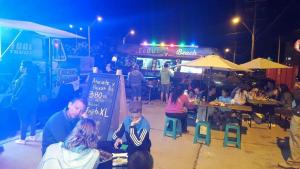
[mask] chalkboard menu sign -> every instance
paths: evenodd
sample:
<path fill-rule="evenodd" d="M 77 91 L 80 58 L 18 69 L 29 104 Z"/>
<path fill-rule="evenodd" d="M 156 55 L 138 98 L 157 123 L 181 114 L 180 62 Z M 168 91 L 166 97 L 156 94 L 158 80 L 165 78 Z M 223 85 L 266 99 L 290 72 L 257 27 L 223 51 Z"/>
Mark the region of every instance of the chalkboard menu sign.
<path fill-rule="evenodd" d="M 107 74 L 91 74 L 91 76 L 89 77 L 87 97 L 87 112 L 89 117 L 95 120 L 99 133 L 101 140 L 106 140 L 109 130 L 111 123 L 114 108 L 118 90 L 119 84 L 119 76 L 115 75 Z"/>

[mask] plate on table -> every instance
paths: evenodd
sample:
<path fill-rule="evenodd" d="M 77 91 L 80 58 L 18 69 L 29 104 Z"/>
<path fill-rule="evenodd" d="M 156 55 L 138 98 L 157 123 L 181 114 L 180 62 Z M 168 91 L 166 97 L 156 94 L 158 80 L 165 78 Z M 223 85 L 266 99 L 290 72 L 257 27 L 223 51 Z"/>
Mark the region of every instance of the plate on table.
<path fill-rule="evenodd" d="M 100 150 L 100 163 L 104 163 L 112 160 L 113 158 L 113 157 L 112 153 L 107 152 L 102 150 Z"/>

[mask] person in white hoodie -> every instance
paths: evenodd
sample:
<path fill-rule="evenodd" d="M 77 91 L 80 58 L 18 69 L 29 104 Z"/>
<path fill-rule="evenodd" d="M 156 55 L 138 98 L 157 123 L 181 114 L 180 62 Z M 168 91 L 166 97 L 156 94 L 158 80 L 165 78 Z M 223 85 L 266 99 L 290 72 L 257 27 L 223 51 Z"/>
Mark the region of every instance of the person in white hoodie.
<path fill-rule="evenodd" d="M 37 169 L 96 169 L 99 163 L 100 156 L 100 152 L 96 149 L 98 140 L 99 140 L 97 134 L 96 125 L 94 121 L 90 119 L 83 119 L 78 122 L 76 126 L 65 142 L 61 142 L 50 145 L 47 149 Z"/>

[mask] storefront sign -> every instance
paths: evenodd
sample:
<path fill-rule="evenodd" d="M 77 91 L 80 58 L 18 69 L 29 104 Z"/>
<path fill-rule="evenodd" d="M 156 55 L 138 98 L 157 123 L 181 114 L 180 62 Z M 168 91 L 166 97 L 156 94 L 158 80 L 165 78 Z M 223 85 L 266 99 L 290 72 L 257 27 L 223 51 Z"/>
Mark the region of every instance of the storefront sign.
<path fill-rule="evenodd" d="M 134 45 L 123 45 L 118 48 L 118 52 L 125 54 L 142 57 L 147 57 L 168 58 L 184 58 L 195 59 L 200 57 L 203 56 L 211 54 L 218 54 L 218 50 L 214 48 L 205 48 L 185 47 L 181 48 L 175 47 L 146 46 Z"/>
<path fill-rule="evenodd" d="M 186 51 L 183 49 L 177 49 L 176 54 L 177 55 L 181 55 L 192 56 L 196 56 L 197 54 L 196 50 L 194 49 L 191 51 Z"/>

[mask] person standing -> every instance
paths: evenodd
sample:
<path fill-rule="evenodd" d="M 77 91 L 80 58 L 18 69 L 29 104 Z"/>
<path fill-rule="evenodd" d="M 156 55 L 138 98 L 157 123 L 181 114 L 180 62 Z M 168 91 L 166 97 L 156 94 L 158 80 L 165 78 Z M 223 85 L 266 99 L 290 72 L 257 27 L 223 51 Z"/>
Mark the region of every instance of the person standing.
<path fill-rule="evenodd" d="M 30 125 L 31 130 L 30 135 L 27 139 L 27 140 L 32 141 L 36 140 L 35 139 L 36 121 L 36 111 L 38 103 L 37 80 L 38 74 L 37 67 L 30 61 L 22 61 L 19 70 L 20 76 L 15 80 L 14 84 L 14 88 L 12 92 L 13 93 L 11 101 L 13 108 L 15 108 L 18 114 L 20 121 L 20 126 L 21 134 L 20 139 L 16 140 L 15 143 L 20 144 L 26 144 L 26 137 L 27 129 Z"/>
<path fill-rule="evenodd" d="M 134 64 L 133 69 L 128 75 L 128 81 L 131 88 L 131 93 L 133 101 L 141 101 L 142 85 L 143 80 L 144 82 L 144 77 L 142 73 L 139 70 L 139 66 Z"/>
<path fill-rule="evenodd" d="M 169 97 L 170 83 L 170 78 L 174 76 L 174 72 L 169 69 L 169 64 L 167 63 L 165 63 L 164 66 L 160 72 L 161 88 L 161 100 L 162 104 L 164 101 L 164 97 L 165 95 L 165 100 L 167 101 Z"/>
<path fill-rule="evenodd" d="M 71 132 L 75 126 L 79 119 L 84 113 L 85 112 L 86 104 L 84 100 L 80 98 L 76 98 L 71 101 L 68 104 L 67 108 L 58 112 L 51 116 L 49 120 L 47 121 L 43 130 L 42 145 L 42 154 L 44 154 L 48 146 L 54 143 L 63 142 Z"/>
<path fill-rule="evenodd" d="M 282 168 L 286 168 L 299 169 L 300 167 L 300 89 L 296 89 L 293 93 L 294 98 L 296 103 L 296 107 L 292 109 L 294 110 L 293 113 L 290 124 L 289 142 L 290 150 L 290 154 L 287 160 L 283 162 L 278 163 L 278 166 Z"/>

